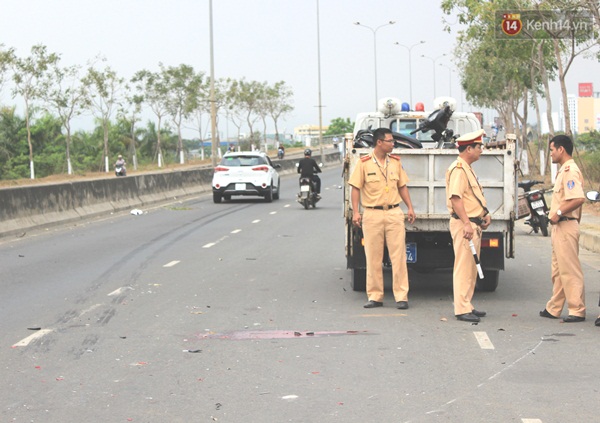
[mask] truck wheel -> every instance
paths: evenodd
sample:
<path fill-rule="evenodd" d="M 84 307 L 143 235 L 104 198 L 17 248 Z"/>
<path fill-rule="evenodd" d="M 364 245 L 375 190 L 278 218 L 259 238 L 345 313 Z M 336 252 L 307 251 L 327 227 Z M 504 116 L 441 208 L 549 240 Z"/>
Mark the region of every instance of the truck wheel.
<path fill-rule="evenodd" d="M 540 229 L 542 233 L 543 236 L 546 237 L 549 235 L 548 226 L 548 220 L 547 216 L 543 215 L 538 217 L 539 221 Z"/>
<path fill-rule="evenodd" d="M 362 291 L 362 292 L 366 291 L 366 269 L 353 268 L 352 271 L 351 282 L 351 286 L 354 291 Z"/>
<path fill-rule="evenodd" d="M 477 277 L 476 288 L 478 291 L 485 292 L 494 292 L 498 286 L 499 278 L 499 270 L 491 270 L 483 269 L 484 276 L 484 280 Z"/>

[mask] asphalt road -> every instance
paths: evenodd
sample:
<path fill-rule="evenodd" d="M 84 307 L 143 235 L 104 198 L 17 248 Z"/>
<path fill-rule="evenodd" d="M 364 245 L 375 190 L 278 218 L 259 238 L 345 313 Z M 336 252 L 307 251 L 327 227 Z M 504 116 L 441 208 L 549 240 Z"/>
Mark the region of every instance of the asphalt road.
<path fill-rule="evenodd" d="M 528 234 L 518 222 L 517 258 L 508 262 L 496 293 L 476 293 L 474 306 L 489 313 L 478 326 L 456 321 L 452 312 L 451 279 L 449 273 L 411 274 L 410 310 L 396 310 L 389 291 L 383 309 L 362 309 L 366 295 L 349 289 L 350 273 L 345 267 L 340 166 L 327 168 L 323 176 L 323 199 L 315 210 L 304 210 L 295 200 L 297 177 L 283 176 L 282 198 L 271 203 L 249 198 L 213 205 L 211 194 L 151 209 L 138 217 L 127 213 L 0 241 L 0 323 L 2 376 L 0 422 L 512 422 L 533 423 L 598 421 L 600 354 L 598 347 L 600 328 L 596 328 L 599 260 L 597 255 L 582 251 L 588 294 L 588 321 L 571 325 L 537 317 L 550 295 L 550 239 Z"/>

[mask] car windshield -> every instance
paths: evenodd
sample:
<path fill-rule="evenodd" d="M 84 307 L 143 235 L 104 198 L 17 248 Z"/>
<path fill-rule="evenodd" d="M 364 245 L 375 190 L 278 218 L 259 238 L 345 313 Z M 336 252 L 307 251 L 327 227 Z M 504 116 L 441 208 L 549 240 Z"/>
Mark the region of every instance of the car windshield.
<path fill-rule="evenodd" d="M 262 157 L 254 156 L 230 156 L 222 158 L 221 165 L 230 167 L 243 166 L 255 166 L 259 165 L 266 164 L 266 162 Z"/>

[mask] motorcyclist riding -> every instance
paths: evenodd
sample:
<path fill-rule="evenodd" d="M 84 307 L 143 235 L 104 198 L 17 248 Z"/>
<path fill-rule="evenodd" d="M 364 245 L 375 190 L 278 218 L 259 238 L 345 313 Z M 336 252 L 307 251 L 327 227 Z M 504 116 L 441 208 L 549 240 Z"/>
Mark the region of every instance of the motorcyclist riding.
<path fill-rule="evenodd" d="M 126 176 L 126 163 L 122 156 L 119 153 L 117 161 L 115 163 L 115 168 L 119 168 L 119 166 L 122 170 L 121 172 L 122 176 Z"/>
<path fill-rule="evenodd" d="M 304 158 L 299 161 L 297 172 L 301 174 L 301 178 L 304 177 L 310 178 L 313 182 L 317 196 L 317 198 L 320 198 L 321 181 L 317 173 L 321 172 L 320 168 L 314 159 L 311 158 L 312 152 L 309 148 L 304 151 Z"/>

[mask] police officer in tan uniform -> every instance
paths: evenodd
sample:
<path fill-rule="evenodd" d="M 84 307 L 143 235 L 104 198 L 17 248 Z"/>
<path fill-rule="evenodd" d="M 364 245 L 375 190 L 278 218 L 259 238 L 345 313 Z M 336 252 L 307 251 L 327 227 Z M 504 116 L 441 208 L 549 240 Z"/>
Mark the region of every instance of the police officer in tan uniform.
<path fill-rule="evenodd" d="M 459 155 L 456 161 L 451 164 L 446 173 L 446 191 L 447 207 L 451 215 L 449 226 L 452 238 L 455 258 L 453 274 L 454 312 L 458 320 L 470 322 L 479 322 L 481 317 L 485 316 L 487 312 L 475 310 L 471 303 L 475 287 L 477 275 L 476 264 L 469 244 L 472 240 L 478 255 L 480 254 L 481 238 L 481 232 L 491 224 L 491 216 L 487 210 L 482 188 L 470 164 L 478 160 L 482 152 L 484 130 L 478 130 L 464 135 L 457 139 Z"/>
<path fill-rule="evenodd" d="M 552 254 L 551 275 L 553 286 L 552 296 L 546 305 L 545 309 L 539 312 L 540 316 L 557 319 L 560 315 L 566 301 L 569 315 L 562 320 L 566 323 L 579 322 L 584 321 L 586 312 L 583 274 L 579 258 L 579 241 L 580 233 L 579 224 L 582 214 L 582 205 L 585 200 L 583 188 L 583 178 L 580 170 L 572 158 L 573 144 L 570 138 L 565 135 L 558 135 L 550 140 L 550 154 L 552 162 L 560 165 L 553 190 L 551 206 L 548 217 L 551 224 Z"/>
<path fill-rule="evenodd" d="M 384 285 L 382 265 L 384 244 L 387 244 L 392 265 L 393 283 L 393 291 L 397 309 L 408 309 L 408 295 L 409 285 L 406 262 L 406 258 L 404 214 L 399 206 L 403 200 L 407 207 L 407 218 L 410 223 L 414 222 L 415 216 L 407 185 L 409 179 L 401 164 L 400 156 L 390 154 L 394 147 L 394 139 L 391 131 L 386 128 L 378 128 L 373 133 L 374 150 L 372 154 L 365 156 L 359 161 L 348 182 L 352 186 L 351 199 L 353 214 L 352 220 L 354 225 L 363 229 L 367 271 L 366 288 L 368 299 L 365 308 L 379 307 L 383 305 Z M 361 217 L 359 206 L 359 199 L 364 209 Z"/>

